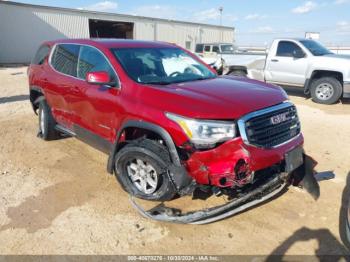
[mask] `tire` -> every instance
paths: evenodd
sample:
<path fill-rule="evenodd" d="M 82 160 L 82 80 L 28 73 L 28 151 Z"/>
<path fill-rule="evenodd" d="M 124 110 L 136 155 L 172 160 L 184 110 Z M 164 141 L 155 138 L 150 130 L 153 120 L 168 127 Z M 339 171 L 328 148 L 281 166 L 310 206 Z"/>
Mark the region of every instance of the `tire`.
<path fill-rule="evenodd" d="M 230 76 L 242 77 L 246 77 L 247 75 L 245 71 L 241 70 L 236 70 L 229 73 Z"/>
<path fill-rule="evenodd" d="M 333 104 L 339 101 L 339 100 L 342 95 L 342 85 L 338 79 L 331 77 L 323 77 L 321 78 L 313 81 L 310 88 L 311 96 L 313 101 L 317 103 L 324 104 L 329 104 L 327 105 Z"/>
<path fill-rule="evenodd" d="M 45 100 L 39 102 L 39 136 L 44 140 L 48 141 L 56 139 L 59 137 L 59 133 L 55 130 L 56 122 L 53 117 L 50 108 Z"/>
<path fill-rule="evenodd" d="M 176 189 L 170 177 L 170 173 L 168 167 L 171 163 L 168 151 L 164 146 L 157 142 L 152 140 L 142 139 L 131 143 L 122 148 L 116 155 L 115 164 L 115 174 L 117 179 L 125 191 L 131 195 L 145 200 L 158 201 L 167 201 L 173 199 L 176 194 Z"/>

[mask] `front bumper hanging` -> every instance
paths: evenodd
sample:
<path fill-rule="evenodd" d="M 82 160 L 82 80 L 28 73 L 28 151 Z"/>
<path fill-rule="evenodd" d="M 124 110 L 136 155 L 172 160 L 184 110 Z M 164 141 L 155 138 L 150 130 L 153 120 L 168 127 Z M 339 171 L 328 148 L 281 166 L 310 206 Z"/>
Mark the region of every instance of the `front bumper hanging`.
<path fill-rule="evenodd" d="M 134 198 L 130 198 L 133 205 L 143 216 L 159 221 L 187 224 L 205 224 L 210 223 L 232 216 L 249 208 L 259 204 L 271 198 L 281 192 L 286 186 L 286 180 L 280 175 L 278 175 L 262 186 L 259 187 L 239 198 L 220 206 L 215 207 L 182 214 L 181 210 L 165 206 L 163 203 L 147 211 L 143 210 L 141 206 L 137 204 Z"/>
<path fill-rule="evenodd" d="M 149 210 L 145 210 L 137 203 L 133 197 L 130 198 L 132 204 L 140 214 L 147 218 L 150 218 L 159 221 L 186 224 L 206 224 L 221 220 L 234 215 L 266 201 L 276 196 L 284 190 L 291 184 L 298 186 L 305 186 L 305 189 L 316 199 L 320 196 L 319 187 L 314 175 L 313 166 L 314 168 L 314 161 L 309 157 L 304 154 L 304 164 L 290 174 L 285 173 L 275 174 L 262 184 L 257 186 L 250 191 L 235 199 L 223 205 L 218 206 L 201 210 L 188 212 L 183 214 L 181 210 L 165 206 L 164 202 Z M 296 176 L 297 180 L 293 177 Z"/>

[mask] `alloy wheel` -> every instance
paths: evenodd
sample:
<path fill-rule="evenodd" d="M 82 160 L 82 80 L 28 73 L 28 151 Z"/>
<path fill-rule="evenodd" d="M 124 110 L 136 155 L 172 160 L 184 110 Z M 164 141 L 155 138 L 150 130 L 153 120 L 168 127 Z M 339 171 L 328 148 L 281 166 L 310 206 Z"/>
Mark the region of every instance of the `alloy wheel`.
<path fill-rule="evenodd" d="M 138 190 L 145 194 L 150 194 L 154 193 L 157 189 L 158 185 L 158 175 L 153 166 L 149 163 L 143 160 L 139 159 L 133 159 L 135 160 L 129 162 L 127 165 L 127 172 L 129 177 L 132 182 L 136 187 Z"/>

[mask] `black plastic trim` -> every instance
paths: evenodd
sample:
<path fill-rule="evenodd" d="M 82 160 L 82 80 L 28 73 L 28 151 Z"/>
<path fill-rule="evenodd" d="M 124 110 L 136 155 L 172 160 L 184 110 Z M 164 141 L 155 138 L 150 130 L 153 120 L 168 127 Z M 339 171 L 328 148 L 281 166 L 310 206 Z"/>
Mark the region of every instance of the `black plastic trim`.
<path fill-rule="evenodd" d="M 98 135 L 78 125 L 73 125 L 73 130 L 76 135 L 76 138 L 103 152 L 107 154 L 110 152 L 113 145 L 112 143 Z"/>
<path fill-rule="evenodd" d="M 304 94 L 308 95 L 309 93 L 310 95 L 310 86 L 311 82 L 309 78 L 307 78 L 304 85 Z"/>
<path fill-rule="evenodd" d="M 350 98 L 350 93 L 343 93 L 343 97 L 346 98 Z"/>

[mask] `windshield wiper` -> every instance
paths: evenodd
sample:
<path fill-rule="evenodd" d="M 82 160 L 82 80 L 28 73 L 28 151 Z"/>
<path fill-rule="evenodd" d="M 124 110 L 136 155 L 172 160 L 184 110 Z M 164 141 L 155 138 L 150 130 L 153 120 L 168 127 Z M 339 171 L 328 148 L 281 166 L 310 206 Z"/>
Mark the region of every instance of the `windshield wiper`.
<path fill-rule="evenodd" d="M 140 82 L 143 84 L 158 85 L 167 85 L 171 84 L 171 82 L 165 81 L 151 81 L 147 82 Z"/>
<path fill-rule="evenodd" d="M 192 81 L 196 81 L 207 80 L 216 78 L 216 76 L 212 77 L 201 77 L 193 79 L 190 80 Z"/>
<path fill-rule="evenodd" d="M 155 81 L 141 82 L 143 84 L 162 85 L 164 85 L 175 84 L 182 83 L 195 81 L 199 81 L 211 79 L 217 78 L 215 76 L 213 77 L 201 77 L 190 79 L 184 79 L 176 81 Z"/>

